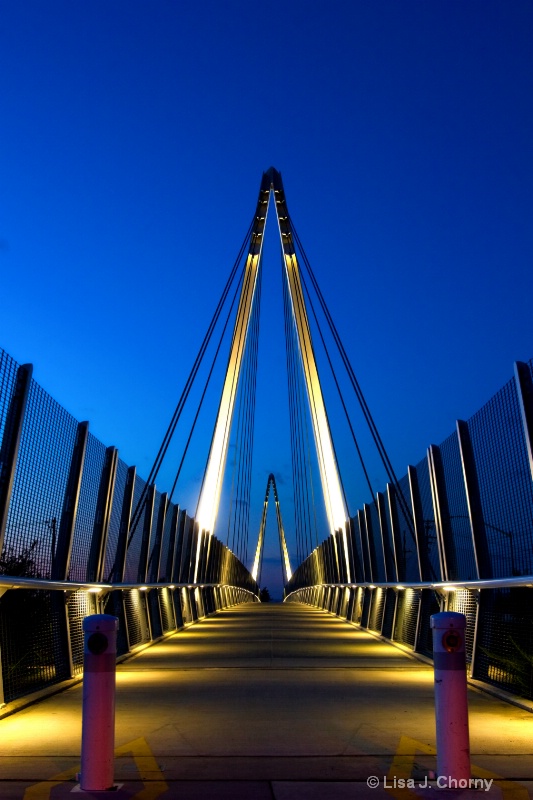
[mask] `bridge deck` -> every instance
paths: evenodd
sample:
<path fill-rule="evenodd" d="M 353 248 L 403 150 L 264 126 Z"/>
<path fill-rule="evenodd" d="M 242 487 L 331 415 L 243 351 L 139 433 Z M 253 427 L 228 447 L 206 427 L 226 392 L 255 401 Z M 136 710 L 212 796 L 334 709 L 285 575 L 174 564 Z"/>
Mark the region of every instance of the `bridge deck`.
<path fill-rule="evenodd" d="M 204 800 L 330 800 L 359 797 L 433 797 L 435 789 L 422 787 L 427 771 L 435 768 L 432 669 L 331 615 L 302 605 L 251 604 L 228 609 L 134 656 L 117 668 L 116 780 L 124 786 L 109 798 Z M 80 684 L 0 721 L 0 798 L 32 800 L 70 798 L 79 766 L 81 691 Z M 470 694 L 473 775 L 487 779 L 497 776 L 521 780 L 521 785 L 495 782 L 489 796 L 527 798 L 528 781 L 533 778 L 532 714 L 473 690 Z M 394 777 L 414 777 L 417 785 L 409 791 L 394 789 Z M 367 777 L 378 776 L 381 787 L 367 790 Z M 385 791 L 382 780 L 388 775 L 389 788 Z"/>

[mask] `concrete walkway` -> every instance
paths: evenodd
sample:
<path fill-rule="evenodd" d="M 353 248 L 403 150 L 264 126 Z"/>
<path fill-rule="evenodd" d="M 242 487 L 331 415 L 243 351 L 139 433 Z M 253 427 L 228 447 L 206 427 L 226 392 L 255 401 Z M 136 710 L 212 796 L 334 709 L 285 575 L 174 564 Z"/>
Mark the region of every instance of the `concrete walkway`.
<path fill-rule="evenodd" d="M 450 794 L 426 783 L 426 775 L 436 767 L 432 669 L 328 613 L 295 604 L 250 604 L 226 610 L 144 651 L 120 665 L 117 672 L 116 781 L 123 786 L 113 793 L 78 794 L 75 775 L 79 769 L 81 718 L 81 685 L 74 687 L 0 721 L 0 799 L 5 800 L 55 800 L 86 796 L 144 800 L 331 800 L 350 798 L 428 798 Z M 470 691 L 472 774 L 492 784 L 487 797 L 526 800 L 533 780 L 533 715 L 476 691 Z M 464 791 L 461 798 L 485 796 L 483 789 Z M 414 785 L 404 789 L 400 783 L 410 778 Z M 372 775 L 378 788 L 366 786 Z"/>

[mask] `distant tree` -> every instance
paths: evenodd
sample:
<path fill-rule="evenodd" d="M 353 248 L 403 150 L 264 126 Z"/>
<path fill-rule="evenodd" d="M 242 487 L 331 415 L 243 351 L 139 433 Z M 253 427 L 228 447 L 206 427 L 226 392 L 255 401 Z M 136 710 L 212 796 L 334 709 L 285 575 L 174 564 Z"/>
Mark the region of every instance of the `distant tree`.
<path fill-rule="evenodd" d="M 269 602 L 271 601 L 271 597 L 268 588 L 265 587 L 260 590 L 259 598 L 261 602 Z"/>
<path fill-rule="evenodd" d="M 21 577 L 40 578 L 41 576 L 38 570 L 33 556 L 33 552 L 37 546 L 39 540 L 35 539 L 29 546 L 17 553 L 10 547 L 6 548 L 2 553 L 0 560 L 0 574 L 8 576 Z"/>

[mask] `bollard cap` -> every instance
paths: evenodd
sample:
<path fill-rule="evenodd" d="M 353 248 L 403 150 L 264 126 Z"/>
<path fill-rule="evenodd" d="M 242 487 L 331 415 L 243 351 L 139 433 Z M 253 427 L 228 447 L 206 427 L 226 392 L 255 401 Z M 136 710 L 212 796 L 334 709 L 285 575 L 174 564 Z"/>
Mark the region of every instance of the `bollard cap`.
<path fill-rule="evenodd" d="M 106 632 L 116 631 L 118 627 L 118 618 L 114 616 L 106 614 L 96 614 L 88 616 L 83 619 L 83 631 L 91 633 L 99 631 Z"/>
<path fill-rule="evenodd" d="M 430 625 L 432 629 L 451 629 L 449 628 L 465 630 L 466 626 L 466 619 L 465 615 L 457 612 L 441 612 L 431 616 L 430 621 Z"/>

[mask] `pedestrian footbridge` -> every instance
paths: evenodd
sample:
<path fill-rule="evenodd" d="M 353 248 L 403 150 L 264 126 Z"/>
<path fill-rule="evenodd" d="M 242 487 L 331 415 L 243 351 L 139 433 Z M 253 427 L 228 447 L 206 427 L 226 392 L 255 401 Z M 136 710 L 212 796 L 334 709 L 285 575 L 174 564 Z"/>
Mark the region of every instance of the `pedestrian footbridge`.
<path fill-rule="evenodd" d="M 432 665 L 330 613 L 298 603 L 247 603 L 225 609 L 132 655 L 117 666 L 115 778 L 118 790 L 93 795 L 142 800 L 220 800 L 341 800 L 345 798 L 434 797 L 435 787 L 428 778 L 436 766 Z M 58 800 L 77 796 L 81 729 L 82 689 L 81 683 L 3 719 L 0 724 L 0 796 L 6 800 Z M 525 800 L 533 783 L 532 718 L 528 711 L 472 688 L 469 695 L 473 779 L 482 787 L 490 786 L 489 797 Z M 480 797 L 481 788 L 464 791 L 461 797 Z"/>

